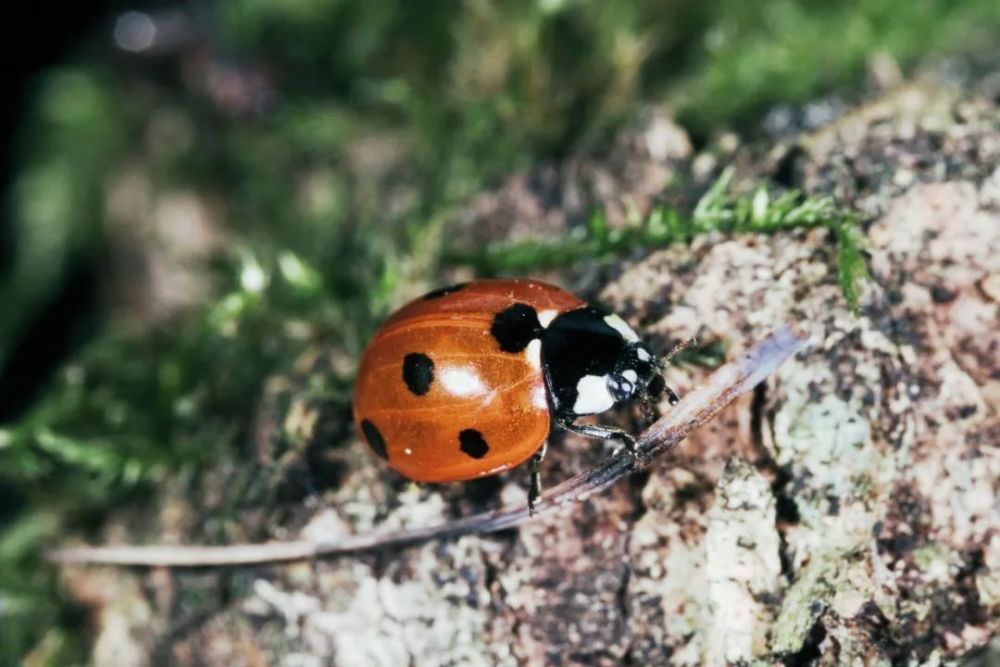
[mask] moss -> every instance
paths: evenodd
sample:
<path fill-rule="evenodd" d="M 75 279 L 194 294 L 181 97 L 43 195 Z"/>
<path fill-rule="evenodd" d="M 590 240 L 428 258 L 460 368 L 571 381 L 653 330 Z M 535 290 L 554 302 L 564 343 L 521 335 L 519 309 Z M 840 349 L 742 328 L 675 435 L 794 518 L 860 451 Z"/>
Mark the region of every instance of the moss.
<path fill-rule="evenodd" d="M 805 197 L 795 190 L 773 195 L 763 185 L 751 194 L 733 197 L 729 193 L 733 171 L 727 169 L 701 198 L 691 212 L 685 215 L 667 206 L 658 207 L 647 216 L 635 219 L 625 228 L 611 229 L 601 211 L 591 215 L 586 226 L 566 240 L 493 243 L 476 252 L 445 251 L 444 262 L 454 264 L 469 264 L 482 273 L 515 273 L 564 266 L 572 266 L 584 260 L 598 260 L 619 257 L 636 250 L 648 250 L 676 243 L 687 243 L 699 235 L 715 232 L 735 234 L 757 233 L 770 234 L 802 228 L 828 228 L 837 243 L 838 283 L 852 311 L 858 314 L 858 283 L 869 275 L 860 250 L 860 233 L 856 230 L 857 215 L 839 207 L 828 197 Z"/>
<path fill-rule="evenodd" d="M 28 157 L 12 180 L 8 198 L 12 233 L 17 243 L 10 267 L 0 275 L 0 303 L 4 304 L 0 319 L 0 371 L 5 366 L 25 330 L 44 307 L 46 300 L 69 279 L 73 265 L 93 251 L 101 232 L 96 222 L 102 176 L 121 153 L 126 126 L 120 106 L 120 94 L 105 71 L 75 65 L 52 72 L 40 81 L 36 111 L 22 131 L 20 141 L 28 150 Z"/>
<path fill-rule="evenodd" d="M 848 92 L 864 76 L 865 68 L 874 53 L 889 54 L 906 68 L 930 54 L 989 51 L 1000 28 L 1000 6 L 990 0 L 973 0 L 965 2 L 943 2 L 899 0 L 861 0 L 837 3 L 784 1 L 762 3 L 722 2 L 725 7 L 700 46 L 705 50 L 691 73 L 668 94 L 681 110 L 681 121 L 694 131 L 709 132 L 720 124 L 745 126 L 778 102 L 801 103 L 820 94 Z"/>
<path fill-rule="evenodd" d="M 109 506 L 141 503 L 166 475 L 194 479 L 219 462 L 247 457 L 247 428 L 266 376 L 289 366 L 299 350 L 343 318 L 342 310 L 319 286 L 316 270 L 286 251 L 272 261 L 241 252 L 226 270 L 233 282 L 211 307 L 166 331 L 138 337 L 114 336 L 98 339 L 86 347 L 23 418 L 0 431 L 0 469 L 6 482 L 21 488 L 23 509 L 0 536 L 0 596 L 5 612 L 4 632 L 11 634 L 3 644 L 16 654 L 35 623 L 47 628 L 58 623 L 62 610 L 53 597 L 54 571 L 38 567 L 40 551 L 70 532 L 85 532 Z M 350 379 L 331 371 L 320 391 L 345 403 Z M 310 315 L 308 326 L 293 326 Z"/>

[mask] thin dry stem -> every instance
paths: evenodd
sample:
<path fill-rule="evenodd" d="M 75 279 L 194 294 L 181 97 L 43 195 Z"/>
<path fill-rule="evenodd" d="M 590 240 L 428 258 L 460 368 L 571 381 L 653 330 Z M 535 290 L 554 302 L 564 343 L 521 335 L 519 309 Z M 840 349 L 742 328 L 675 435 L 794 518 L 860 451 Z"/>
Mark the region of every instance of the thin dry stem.
<path fill-rule="evenodd" d="M 806 346 L 805 336 L 791 324 L 786 324 L 761 341 L 739 358 L 715 371 L 702 386 L 689 393 L 663 417 L 649 427 L 638 440 L 635 458 L 624 451 L 550 489 L 537 500 L 534 517 L 530 516 L 526 505 L 477 514 L 435 526 L 392 532 L 375 532 L 331 541 L 305 540 L 222 546 L 135 546 L 131 545 L 69 548 L 50 551 L 46 556 L 50 562 L 61 564 L 103 564 L 146 567 L 213 567 L 267 564 L 342 555 L 470 534 L 484 534 L 510 528 L 556 513 L 599 492 L 663 454 L 692 432 L 712 419 L 729 403 L 761 382 L 783 362 Z"/>

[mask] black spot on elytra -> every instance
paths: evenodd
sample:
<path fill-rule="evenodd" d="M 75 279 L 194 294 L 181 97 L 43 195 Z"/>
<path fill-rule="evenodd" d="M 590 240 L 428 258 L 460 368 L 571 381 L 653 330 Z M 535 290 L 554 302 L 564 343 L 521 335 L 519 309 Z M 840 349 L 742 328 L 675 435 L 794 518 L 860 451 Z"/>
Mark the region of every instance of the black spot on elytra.
<path fill-rule="evenodd" d="M 501 350 L 507 352 L 519 352 L 525 349 L 530 342 L 541 335 L 542 331 L 535 309 L 526 304 L 516 303 L 497 314 L 491 327 L 491 334 L 497 341 Z"/>
<path fill-rule="evenodd" d="M 425 294 L 422 298 L 424 300 L 431 300 L 443 297 L 458 291 L 469 285 L 467 282 L 463 282 L 433 290 Z"/>
<path fill-rule="evenodd" d="M 465 429 L 459 433 L 460 448 L 462 452 L 475 459 L 482 459 L 489 451 L 489 447 L 480 431 L 473 429 Z"/>
<path fill-rule="evenodd" d="M 366 419 L 361 421 L 361 427 L 365 440 L 376 454 L 385 460 L 389 460 L 385 441 L 377 427 L 370 421 Z"/>
<path fill-rule="evenodd" d="M 402 376 L 405 384 L 412 393 L 419 396 L 425 395 L 429 390 L 434 378 L 434 363 L 428 356 L 422 353 L 410 353 L 403 358 Z"/>

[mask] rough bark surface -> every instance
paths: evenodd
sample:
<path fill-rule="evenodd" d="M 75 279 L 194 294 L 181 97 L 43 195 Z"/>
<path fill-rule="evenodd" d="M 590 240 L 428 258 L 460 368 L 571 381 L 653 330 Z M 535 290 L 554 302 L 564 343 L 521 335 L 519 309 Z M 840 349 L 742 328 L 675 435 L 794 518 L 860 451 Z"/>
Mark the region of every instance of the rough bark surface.
<path fill-rule="evenodd" d="M 530 175 L 483 199 L 460 224 L 476 240 L 507 235 L 499 212 L 512 207 L 526 229 L 543 216 L 545 229 L 560 233 L 573 224 L 572 215 L 554 215 L 552 201 L 600 203 L 613 211 L 646 210 L 675 169 L 698 171 L 710 160 L 739 164 L 737 182 L 776 179 L 837 200 L 865 214 L 873 281 L 864 285 L 860 317 L 852 317 L 836 283 L 834 247 L 823 229 L 765 236 L 709 236 L 614 267 L 591 296 L 620 311 L 663 348 L 692 335 L 739 352 L 786 319 L 797 318 L 813 335 L 813 353 L 785 365 L 770 382 L 685 442 L 668 460 L 576 508 L 572 517 L 531 524 L 516 532 L 430 544 L 393 552 L 268 568 L 192 573 L 71 568 L 63 576 L 68 591 L 93 610 L 97 638 L 93 660 L 100 665 L 353 665 L 678 664 L 922 664 L 972 655 L 997 633 L 1000 610 L 1000 412 L 1000 115 L 991 101 L 909 86 L 846 114 L 825 129 L 760 150 L 751 146 L 694 158 L 684 133 L 655 113 L 624 133 L 612 151 L 615 170 L 593 157 L 541 172 L 545 193 L 534 192 Z M 382 470 L 352 434 L 345 413 L 306 396 L 302 377 L 326 363 L 321 355 L 303 361 L 298 378 L 274 378 L 262 399 L 255 432 L 257 457 L 219 467 L 195 490 L 174 482 L 150 508 L 119 518 L 106 532 L 109 542 L 225 542 L 273 539 L 317 531 L 325 536 L 426 523 L 509 502 L 524 502 L 525 475 L 519 472 L 474 484 L 416 487 Z M 600 460 L 602 446 L 570 434 L 555 435 L 544 474 L 558 480 Z M 707 372 L 687 366 L 668 370 L 668 382 L 683 394 Z M 243 489 L 263 487 L 271 492 L 247 499 Z M 298 498 L 310 483 L 320 493 Z M 598 278 L 578 276 L 584 290 Z"/>

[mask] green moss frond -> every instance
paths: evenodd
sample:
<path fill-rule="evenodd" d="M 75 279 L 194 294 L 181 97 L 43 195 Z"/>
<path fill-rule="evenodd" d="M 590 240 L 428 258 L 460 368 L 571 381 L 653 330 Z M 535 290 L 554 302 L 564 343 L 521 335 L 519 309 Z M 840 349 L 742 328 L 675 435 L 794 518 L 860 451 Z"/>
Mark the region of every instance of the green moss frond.
<path fill-rule="evenodd" d="M 576 229 L 567 240 L 547 241 L 500 242 L 488 245 L 481 251 L 469 252 L 452 251 L 445 254 L 445 261 L 454 264 L 468 264 L 485 274 L 516 273 L 572 265 L 584 260 L 606 260 L 639 250 L 646 251 L 678 243 L 688 243 L 698 236 L 713 232 L 736 234 L 756 233 L 771 234 L 802 228 L 827 228 L 835 235 L 837 246 L 838 282 L 853 313 L 858 313 L 858 283 L 868 275 L 859 247 L 859 233 L 856 228 L 857 215 L 837 206 L 831 197 L 806 197 L 796 190 L 773 194 L 763 185 L 751 194 L 736 196 L 730 194 L 733 171 L 727 168 L 703 195 L 688 216 L 668 206 L 657 207 L 647 216 L 635 219 L 620 228 L 611 228 L 602 212 L 594 212 L 583 227 Z"/>

